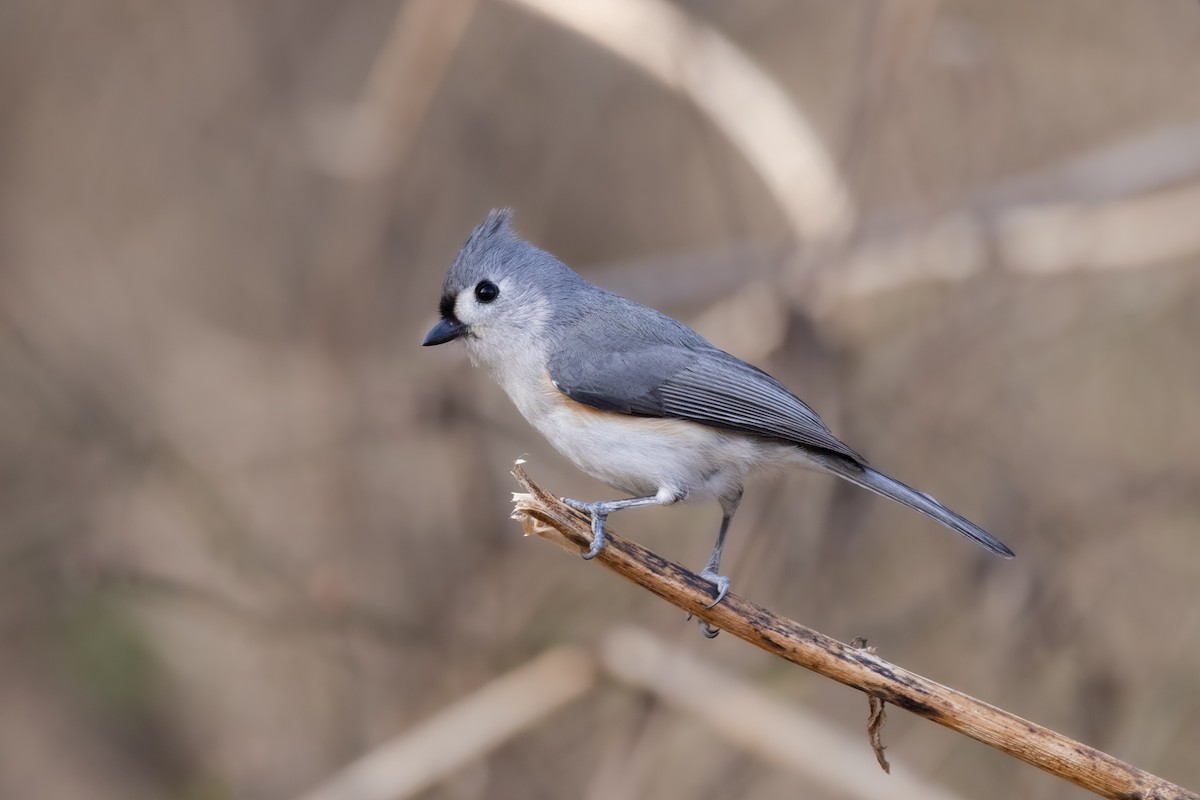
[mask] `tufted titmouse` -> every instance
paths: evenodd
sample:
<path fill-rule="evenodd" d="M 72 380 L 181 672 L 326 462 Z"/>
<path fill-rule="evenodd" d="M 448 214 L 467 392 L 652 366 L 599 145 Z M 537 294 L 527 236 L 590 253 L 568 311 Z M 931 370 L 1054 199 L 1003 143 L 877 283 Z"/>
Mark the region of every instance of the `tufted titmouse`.
<path fill-rule="evenodd" d="M 519 238 L 510 227 L 510 210 L 493 211 L 469 236 L 446 275 L 440 303 L 441 320 L 427 333 L 422 345 L 436 345 L 462 338 L 473 363 L 484 366 L 530 423 L 582 471 L 634 497 L 593 503 L 564 499 L 567 504 L 591 514 L 593 542 L 585 558 L 592 558 L 604 547 L 606 516 L 621 509 L 716 499 L 724 515 L 710 558 L 700 574 L 715 586 L 714 606 L 729 591 L 729 578 L 718 574 L 723 545 L 749 473 L 763 468 L 796 465 L 828 472 L 916 510 L 1008 559 L 1013 551 L 976 525 L 931 498 L 866 465 L 864 458 L 835 437 L 814 411 L 768 374 L 722 351 L 683 324 L 656 311 L 589 284 L 559 260 Z"/>

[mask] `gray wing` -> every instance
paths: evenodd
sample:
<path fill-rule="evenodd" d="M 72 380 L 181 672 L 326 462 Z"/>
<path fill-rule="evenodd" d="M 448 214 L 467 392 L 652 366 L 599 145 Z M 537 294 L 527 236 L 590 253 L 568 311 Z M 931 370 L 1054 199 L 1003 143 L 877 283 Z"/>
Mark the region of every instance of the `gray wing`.
<path fill-rule="evenodd" d="M 668 342 L 648 341 L 647 330 L 617 330 L 606 324 L 603 337 L 592 337 L 581 331 L 555 349 L 548 362 L 548 374 L 559 391 L 576 401 L 598 409 L 639 416 L 682 419 L 709 426 L 746 433 L 833 452 L 864 464 L 863 458 L 836 438 L 813 410 L 768 374 L 718 349 L 681 324 L 662 315 L 661 321 L 675 326 L 670 332 L 653 325 L 648 327 Z"/>

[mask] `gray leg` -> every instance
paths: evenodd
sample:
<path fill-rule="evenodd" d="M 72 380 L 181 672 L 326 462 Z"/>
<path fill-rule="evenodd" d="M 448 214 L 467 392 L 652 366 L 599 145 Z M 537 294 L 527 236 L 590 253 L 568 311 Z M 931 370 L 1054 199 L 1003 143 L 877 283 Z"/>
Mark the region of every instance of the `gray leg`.
<path fill-rule="evenodd" d="M 615 511 L 652 505 L 668 505 L 678 501 L 682 497 L 674 495 L 662 497 L 655 495 L 651 496 L 609 501 L 587 502 L 563 498 L 565 504 L 579 510 L 588 512 L 591 516 L 593 539 L 589 551 L 582 556 L 586 561 L 594 558 L 603 548 L 606 542 L 605 529 L 606 516 Z"/>
<path fill-rule="evenodd" d="M 713 582 L 716 592 L 716 598 L 706 607 L 711 608 L 720 602 L 728 592 L 730 587 L 730 578 L 718 574 L 724 542 L 732 519 L 742 499 L 742 491 L 739 489 L 736 495 L 730 498 L 723 498 L 721 502 L 723 517 L 718 536 L 708 561 L 698 576 Z M 699 624 L 702 632 L 707 638 L 713 638 L 719 633 L 718 629 L 701 620 Z"/>
<path fill-rule="evenodd" d="M 724 544 L 731 521 L 740 503 L 743 493 L 739 490 L 737 494 L 731 498 L 721 500 L 723 518 L 716 541 L 707 563 L 701 571 L 700 576 L 714 583 L 717 593 L 716 599 L 706 607 L 711 608 L 721 601 L 729 590 L 730 583 L 729 578 L 718 574 Z"/>

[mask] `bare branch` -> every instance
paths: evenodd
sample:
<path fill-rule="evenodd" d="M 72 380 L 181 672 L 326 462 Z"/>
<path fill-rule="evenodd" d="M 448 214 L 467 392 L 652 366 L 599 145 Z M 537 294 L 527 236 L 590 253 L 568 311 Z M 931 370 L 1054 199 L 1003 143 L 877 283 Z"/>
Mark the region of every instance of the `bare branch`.
<path fill-rule="evenodd" d="M 710 609 L 711 585 L 690 571 L 610 531 L 607 545 L 594 560 L 687 612 L 758 647 L 815 672 L 955 730 L 1100 795 L 1111 798 L 1162 798 L 1200 800 L 1200 796 L 1054 731 L 884 661 L 868 651 L 856 649 L 781 616 L 731 592 L 721 603 Z M 591 545 L 590 521 L 533 483 L 519 463 L 512 472 L 527 493 L 514 495 L 515 517 L 524 521 L 526 534 L 536 534 L 582 554 Z"/>

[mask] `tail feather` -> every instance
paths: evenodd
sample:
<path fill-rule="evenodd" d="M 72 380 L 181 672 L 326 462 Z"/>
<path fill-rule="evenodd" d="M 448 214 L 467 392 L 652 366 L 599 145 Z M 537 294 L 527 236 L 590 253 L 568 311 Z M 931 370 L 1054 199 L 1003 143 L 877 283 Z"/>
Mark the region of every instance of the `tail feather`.
<path fill-rule="evenodd" d="M 992 552 L 1005 558 L 1014 558 L 1013 551 L 997 539 L 970 521 L 939 503 L 931 497 L 865 465 L 857 464 L 846 459 L 833 457 L 823 460 L 823 466 L 846 480 L 880 495 L 896 501 L 917 511 L 972 540 Z"/>

